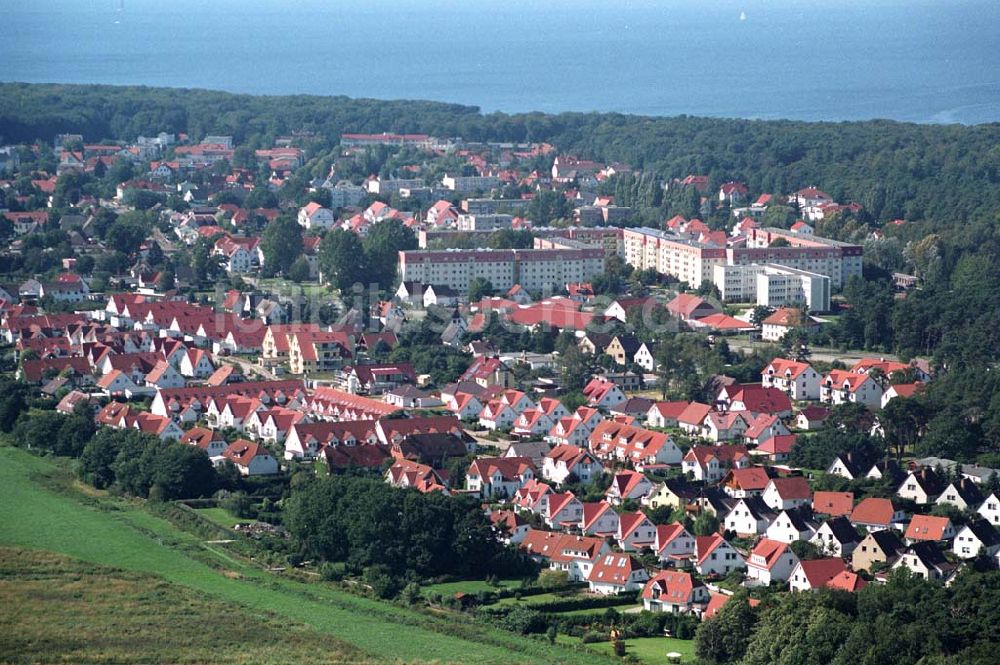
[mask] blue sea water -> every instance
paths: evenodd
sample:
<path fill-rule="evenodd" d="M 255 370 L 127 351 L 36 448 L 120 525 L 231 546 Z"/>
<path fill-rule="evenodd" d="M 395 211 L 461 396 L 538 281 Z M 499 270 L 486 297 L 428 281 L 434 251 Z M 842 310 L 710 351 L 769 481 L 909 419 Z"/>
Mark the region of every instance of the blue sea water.
<path fill-rule="evenodd" d="M 427 99 L 476 105 L 486 111 L 618 111 L 642 114 L 840 120 L 879 118 L 942 123 L 1000 122 L 1000 0 L 352 0 L 0 0 L 0 81 L 99 83 L 204 88 L 263 94 L 331 94 L 390 99 Z"/>

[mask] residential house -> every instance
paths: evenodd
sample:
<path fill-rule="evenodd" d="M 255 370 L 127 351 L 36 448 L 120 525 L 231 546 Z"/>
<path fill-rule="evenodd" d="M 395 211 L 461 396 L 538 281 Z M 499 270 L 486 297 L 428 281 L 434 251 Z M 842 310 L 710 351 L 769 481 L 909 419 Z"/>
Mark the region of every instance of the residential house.
<path fill-rule="evenodd" d="M 119 370 L 112 370 L 98 380 L 96 387 L 101 390 L 104 394 L 111 397 L 120 396 L 131 397 L 139 390 L 138 386 L 123 372 Z"/>
<path fill-rule="evenodd" d="M 778 342 L 788 333 L 795 330 L 804 330 L 808 332 L 818 331 L 821 323 L 815 318 L 803 315 L 802 310 L 794 307 L 780 307 L 762 321 L 762 329 L 761 338 L 766 341 Z"/>
<path fill-rule="evenodd" d="M 726 541 L 721 534 L 716 533 L 710 536 L 699 536 L 695 538 L 695 570 L 702 575 L 724 576 L 736 569 L 746 569 L 746 562 L 741 554 Z"/>
<path fill-rule="evenodd" d="M 764 441 L 750 452 L 751 456 L 762 458 L 772 463 L 777 463 L 786 462 L 789 458 L 792 450 L 797 440 L 797 435 L 791 434 L 784 435 L 772 436 Z"/>
<path fill-rule="evenodd" d="M 466 489 L 477 494 L 483 499 L 510 498 L 528 481 L 535 479 L 536 470 L 533 461 L 527 458 L 505 457 L 485 457 L 474 460 L 471 464 L 466 474 Z"/>
<path fill-rule="evenodd" d="M 955 556 L 962 559 L 970 559 L 980 556 L 994 557 L 1000 550 L 1000 530 L 984 519 L 977 519 L 963 526 L 956 534 L 952 549 Z"/>
<path fill-rule="evenodd" d="M 689 564 L 695 549 L 695 539 L 684 527 L 679 521 L 674 523 L 657 525 L 655 539 L 652 548 L 663 564 L 673 567 L 683 567 Z"/>
<path fill-rule="evenodd" d="M 544 458 L 542 473 L 544 478 L 557 484 L 572 482 L 592 483 L 604 470 L 604 466 L 588 451 L 575 445 L 561 444 L 555 446 Z"/>
<path fill-rule="evenodd" d="M 642 588 L 645 583 L 649 578 L 649 574 L 639 561 L 630 555 L 618 553 L 609 553 L 600 556 L 594 564 L 587 579 L 590 592 L 604 595 L 617 594 Z"/>
<path fill-rule="evenodd" d="M 746 411 L 753 415 L 762 414 L 774 415 L 783 418 L 791 416 L 792 408 L 790 397 L 777 388 L 754 384 L 738 384 L 734 383 L 723 387 L 719 392 L 716 399 L 716 407 L 721 411 Z"/>
<path fill-rule="evenodd" d="M 495 510 L 490 513 L 490 519 L 495 531 L 500 535 L 504 543 L 508 545 L 517 545 L 522 542 L 524 538 L 530 529 L 528 522 L 514 511 L 510 510 Z"/>
<path fill-rule="evenodd" d="M 654 372 L 657 365 L 654 352 L 652 345 L 644 342 L 640 344 L 633 357 L 634 363 L 648 372 Z"/>
<path fill-rule="evenodd" d="M 790 434 L 789 430 L 777 416 L 769 414 L 758 414 L 750 423 L 743 435 L 748 443 L 759 445 L 768 439 L 778 436 L 785 436 Z"/>
<path fill-rule="evenodd" d="M 717 306 L 696 295 L 682 293 L 677 295 L 674 299 L 667 303 L 666 308 L 670 314 L 685 321 L 690 321 L 703 318 L 710 315 L 721 312 Z"/>
<path fill-rule="evenodd" d="M 438 285 L 430 284 L 424 289 L 422 303 L 425 308 L 433 306 L 446 307 L 453 307 L 458 304 L 460 294 L 455 290 L 446 285 Z"/>
<path fill-rule="evenodd" d="M 646 423 L 648 427 L 666 428 L 677 427 L 679 417 L 688 406 L 690 402 L 682 401 L 675 401 L 671 402 L 657 402 L 653 403 L 646 415 Z"/>
<path fill-rule="evenodd" d="M 595 377 L 589 381 L 583 390 L 583 394 L 586 398 L 589 406 L 599 409 L 607 410 L 618 405 L 627 400 L 626 396 L 616 384 L 601 377 Z"/>
<path fill-rule="evenodd" d="M 299 210 L 297 220 L 299 225 L 308 230 L 315 229 L 328 229 L 332 227 L 336 220 L 333 211 L 315 202 L 311 202 Z"/>
<path fill-rule="evenodd" d="M 791 543 L 797 540 L 810 540 L 814 537 L 820 526 L 807 510 L 797 509 L 787 509 L 781 511 L 767 529 L 765 533 L 768 538 L 782 542 Z"/>
<path fill-rule="evenodd" d="M 813 495 L 812 508 L 814 513 L 821 515 L 826 515 L 832 517 L 850 516 L 853 509 L 854 493 L 850 492 L 816 491 Z"/>
<path fill-rule="evenodd" d="M 624 513 L 619 516 L 619 525 L 616 540 L 620 548 L 625 551 L 636 551 L 646 548 L 650 548 L 655 544 L 656 534 L 656 526 L 641 510 L 633 513 Z"/>
<path fill-rule="evenodd" d="M 547 514 L 548 508 L 548 498 L 554 494 L 551 487 L 535 478 L 535 479 L 527 481 L 515 492 L 513 499 L 513 504 L 520 509 L 534 514 L 541 515 Z"/>
<path fill-rule="evenodd" d="M 180 365 L 178 369 L 183 376 L 202 380 L 206 379 L 214 373 L 215 368 L 207 351 L 199 349 L 188 349 L 187 353 L 182 356 L 180 360 Z"/>
<path fill-rule="evenodd" d="M 832 370 L 823 377 L 820 388 L 820 402 L 836 405 L 850 403 L 862 404 L 872 409 L 880 409 L 883 389 L 873 378 L 866 374 L 848 372 L 843 370 Z"/>
<path fill-rule="evenodd" d="M 640 347 L 640 343 L 634 335 L 615 335 L 603 352 L 610 356 L 619 366 L 625 366 L 634 362 L 634 358 Z"/>
<path fill-rule="evenodd" d="M 201 427 L 194 427 L 185 432 L 179 440 L 180 443 L 199 447 L 202 450 L 213 460 L 220 457 L 229 445 L 223 437 L 212 429 Z"/>
<path fill-rule="evenodd" d="M 612 537 L 618 533 L 619 527 L 619 515 L 609 503 L 605 501 L 584 503 L 582 517 L 579 527 L 582 533 L 589 536 Z"/>
<path fill-rule="evenodd" d="M 806 407 L 795 416 L 795 427 L 800 430 L 809 431 L 820 429 L 825 426 L 826 421 L 829 416 L 830 411 L 824 407 L 813 405 Z"/>
<path fill-rule="evenodd" d="M 268 475 L 273 475 L 279 472 L 278 462 L 264 446 L 244 439 L 237 439 L 223 451 L 222 456 L 235 465 L 240 474 L 245 476 Z"/>
<path fill-rule="evenodd" d="M 684 507 L 697 496 L 697 492 L 684 478 L 669 478 L 655 485 L 653 489 L 639 501 L 643 506 L 653 509 L 664 506 L 674 509 L 678 509 Z"/>
<path fill-rule="evenodd" d="M 606 494 L 607 501 L 613 505 L 617 506 L 628 500 L 639 501 L 653 490 L 653 484 L 643 473 L 625 470 L 614 475 Z"/>
<path fill-rule="evenodd" d="M 955 572 L 955 565 L 947 561 L 937 543 L 925 541 L 914 543 L 904 550 L 892 566 L 892 569 L 906 568 L 912 573 L 924 579 L 946 581 L 950 579 Z"/>
<path fill-rule="evenodd" d="M 765 533 L 770 525 L 777 518 L 777 514 L 758 496 L 739 498 L 733 507 L 724 516 L 722 522 L 725 530 L 736 533 L 738 537 L 745 538 L 753 537 Z"/>
<path fill-rule="evenodd" d="M 768 585 L 772 582 L 777 581 L 781 582 L 788 581 L 799 562 L 798 558 L 787 543 L 761 538 L 754 547 L 747 560 L 746 577 L 747 585 Z"/>
<path fill-rule="evenodd" d="M 519 547 L 537 561 L 547 561 L 550 569 L 566 572 L 570 581 L 586 581 L 598 557 L 609 552 L 611 548 L 604 539 L 533 530 L 526 534 Z"/>
<path fill-rule="evenodd" d="M 742 440 L 745 433 L 749 427 L 749 423 L 747 419 L 749 414 L 745 412 L 713 412 L 708 413 L 703 424 L 702 437 L 714 442 L 718 442 L 734 440 Z"/>
<path fill-rule="evenodd" d="M 711 411 L 711 407 L 707 405 L 696 402 L 692 402 L 685 408 L 677 418 L 677 426 L 690 435 L 700 435 L 704 421 Z"/>
<path fill-rule="evenodd" d="M 512 429 L 518 417 L 517 413 L 507 404 L 499 399 L 492 399 L 487 402 L 478 416 L 478 421 L 481 426 L 489 430 L 508 430 Z"/>
<path fill-rule="evenodd" d="M 784 477 L 772 478 L 763 492 L 762 497 L 765 503 L 774 510 L 778 511 L 791 509 L 809 505 L 812 497 L 812 492 L 807 479 L 801 476 Z"/>
<path fill-rule="evenodd" d="M 855 506 L 850 516 L 851 523 L 856 527 L 862 527 L 870 532 L 888 529 L 898 529 L 906 518 L 905 512 L 895 505 L 891 499 L 873 497 L 869 497 L 864 499 Z"/>
<path fill-rule="evenodd" d="M 852 554 L 851 565 L 854 570 L 861 570 L 872 571 L 872 567 L 892 564 L 905 548 L 896 532 L 887 529 L 878 531 L 870 531 L 854 550 Z"/>
<path fill-rule="evenodd" d="M 578 527 L 583 517 L 583 505 L 571 491 L 560 494 L 553 494 L 548 497 L 547 511 L 543 518 L 545 523 L 549 528 L 558 529 Z"/>
<path fill-rule="evenodd" d="M 614 417 L 622 417 L 631 418 L 638 422 L 645 419 L 654 401 L 644 397 L 631 397 L 627 401 L 620 404 L 610 410 L 610 415 Z"/>
<path fill-rule="evenodd" d="M 973 481 L 963 477 L 949 484 L 936 500 L 936 505 L 950 505 L 954 506 L 960 510 L 973 510 L 980 506 L 983 502 L 984 498 L 977 484 Z"/>
<path fill-rule="evenodd" d="M 390 485 L 397 488 L 413 488 L 422 493 L 441 492 L 445 494 L 449 493 L 447 484 L 442 475 L 431 467 L 414 461 L 403 459 L 398 459 L 386 470 L 385 479 Z"/>
<path fill-rule="evenodd" d="M 821 558 L 820 559 L 802 560 L 795 566 L 789 579 L 790 591 L 814 591 L 824 587 L 839 574 L 845 572 L 846 565 L 842 558 Z"/>
<path fill-rule="evenodd" d="M 554 424 L 553 419 L 540 409 L 529 409 L 522 412 L 515 420 L 512 431 L 514 435 L 527 438 L 540 438 L 549 432 L 552 428 Z"/>
<path fill-rule="evenodd" d="M 721 482 L 723 491 L 732 498 L 743 498 L 749 496 L 760 496 L 767 487 L 771 479 L 767 469 L 760 467 L 741 468 L 732 469 L 726 473 Z"/>
<path fill-rule="evenodd" d="M 776 357 L 762 372 L 762 386 L 767 387 L 774 387 L 786 393 L 794 401 L 819 400 L 821 376 L 809 365 L 810 364 Z"/>
<path fill-rule="evenodd" d="M 810 541 L 816 546 L 820 552 L 828 556 L 835 556 L 846 559 L 850 556 L 857 547 L 861 539 L 856 530 L 847 517 L 840 516 L 831 518 L 822 523 Z"/>
<path fill-rule="evenodd" d="M 663 612 L 675 614 L 688 614 L 700 612 L 709 601 L 709 592 L 703 583 L 693 577 L 690 573 L 670 570 L 666 570 L 658 573 L 647 582 L 642 593 L 643 609 L 652 612 Z"/>
<path fill-rule="evenodd" d="M 934 502 L 945 490 L 944 484 L 939 475 L 932 469 L 925 467 L 909 473 L 897 490 L 896 495 L 902 498 L 911 500 L 920 505 L 928 505 Z"/>
<path fill-rule="evenodd" d="M 524 457 L 530 459 L 536 468 L 540 468 L 544 462 L 544 457 L 552 447 L 546 441 L 513 441 L 502 456 L 507 457 Z"/>
<path fill-rule="evenodd" d="M 1000 525 L 1000 498 L 996 492 L 991 492 L 980 505 L 976 512 L 987 521 L 995 526 Z"/>
<path fill-rule="evenodd" d="M 650 465 L 679 464 L 682 460 L 682 453 L 669 434 L 653 431 L 614 421 L 603 421 L 595 427 L 589 438 L 589 448 L 597 458 L 606 461 L 630 462 L 637 470 Z"/>
<path fill-rule="evenodd" d="M 905 540 L 907 544 L 924 541 L 938 542 L 954 538 L 956 534 L 956 529 L 949 518 L 931 515 L 915 514 L 911 519 L 904 534 Z"/>
<path fill-rule="evenodd" d="M 750 457 L 746 447 L 741 445 L 700 446 L 696 445 L 689 449 L 682 461 L 682 470 L 685 475 L 690 474 L 694 480 L 710 483 L 718 482 L 729 470 L 747 468 L 750 464 Z"/>

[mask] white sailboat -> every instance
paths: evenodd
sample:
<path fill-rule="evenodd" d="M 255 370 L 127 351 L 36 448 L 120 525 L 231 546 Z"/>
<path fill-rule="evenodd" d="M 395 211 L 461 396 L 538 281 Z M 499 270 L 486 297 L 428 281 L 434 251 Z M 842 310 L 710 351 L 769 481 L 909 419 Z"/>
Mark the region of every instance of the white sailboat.
<path fill-rule="evenodd" d="M 740 17 L 739 19 L 742 23 L 742 21 L 746 21 L 747 17 L 745 12 L 741 11 Z"/>

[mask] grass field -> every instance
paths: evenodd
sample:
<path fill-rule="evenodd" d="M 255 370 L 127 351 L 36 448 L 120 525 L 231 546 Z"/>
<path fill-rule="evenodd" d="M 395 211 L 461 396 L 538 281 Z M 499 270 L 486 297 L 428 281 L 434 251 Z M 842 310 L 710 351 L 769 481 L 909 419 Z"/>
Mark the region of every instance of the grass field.
<path fill-rule="evenodd" d="M 0 662 L 145 663 L 169 663 L 264 664 L 293 662 L 303 664 L 372 662 L 371 658 L 351 646 L 309 628 L 297 621 L 268 614 L 249 612 L 238 605 L 196 597 L 189 590 L 145 574 L 112 569 L 45 552 L 0 548 L 0 606 L 4 617 L 0 631 Z"/>
<path fill-rule="evenodd" d="M 667 654 L 673 652 L 681 654 L 680 663 L 695 663 L 695 644 L 693 640 L 682 640 L 674 638 L 660 637 L 650 638 L 631 638 L 625 640 L 627 655 L 633 656 L 647 665 L 669 665 Z M 613 646 L 611 642 L 598 642 L 585 645 L 585 648 L 610 657 L 613 653 Z M 557 639 L 558 644 L 575 645 L 580 643 L 580 639 L 560 635 Z"/>
<path fill-rule="evenodd" d="M 499 587 L 494 587 L 484 581 L 469 580 L 465 581 L 449 582 L 423 586 L 424 593 L 437 593 L 443 595 L 452 595 L 456 593 L 460 593 L 473 594 L 481 592 L 488 592 L 498 590 L 498 588 L 511 588 L 520 586 L 521 580 L 499 580 Z"/>
<path fill-rule="evenodd" d="M 238 523 L 252 521 L 245 519 L 237 518 L 223 508 L 199 508 L 194 511 L 199 515 L 225 528 L 231 528 Z"/>
<path fill-rule="evenodd" d="M 329 585 L 301 583 L 266 573 L 229 554 L 218 545 L 208 545 L 130 502 L 76 494 L 57 465 L 15 448 L 0 447 L 0 486 L 4 487 L 5 508 L 0 514 L 0 545 L 58 552 L 88 562 L 159 576 L 162 580 L 193 589 L 216 600 L 234 603 L 253 611 L 278 614 L 349 643 L 378 660 L 501 663 L 524 662 L 575 663 L 608 662 L 585 653 L 522 638 L 511 633 L 474 624 L 456 625 L 455 621 L 348 594 Z M 12 611 L 1 607 L 0 618 Z"/>

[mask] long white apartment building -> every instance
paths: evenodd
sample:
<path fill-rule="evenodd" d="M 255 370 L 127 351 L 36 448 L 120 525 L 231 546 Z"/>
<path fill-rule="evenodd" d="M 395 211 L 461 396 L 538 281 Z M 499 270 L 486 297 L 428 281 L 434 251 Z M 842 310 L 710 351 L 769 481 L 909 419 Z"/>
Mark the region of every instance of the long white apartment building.
<path fill-rule="evenodd" d="M 587 281 L 604 270 L 605 252 L 599 248 L 580 249 L 470 250 L 416 250 L 399 252 L 399 273 L 401 281 L 447 286 L 462 293 L 467 291 L 471 281 L 477 277 L 488 279 L 496 290 L 505 291 L 517 284 L 530 291 L 542 291 L 547 288 L 561 289 L 568 283 Z"/>
<path fill-rule="evenodd" d="M 446 174 L 441 181 L 441 185 L 446 189 L 461 193 L 488 192 L 500 186 L 500 179 L 496 176 L 455 176 Z"/>
<path fill-rule="evenodd" d="M 750 264 L 746 265 L 715 265 L 714 270 L 714 282 L 723 300 L 733 302 L 751 302 L 775 308 L 805 304 L 813 311 L 822 312 L 829 311 L 831 298 L 831 279 L 826 275 L 796 269 L 774 264 Z"/>
<path fill-rule="evenodd" d="M 852 275 L 861 276 L 863 247 L 814 236 L 802 236 L 782 229 L 768 228 L 751 230 L 745 246 L 719 247 L 698 242 L 690 237 L 652 228 L 634 228 L 623 231 L 624 259 L 636 269 L 654 269 L 661 273 L 672 275 L 696 288 L 706 281 L 714 283 L 716 266 L 775 265 L 827 276 L 830 280 L 831 288 L 840 289 Z M 771 246 L 779 237 L 787 241 L 787 245 L 775 247 Z"/>
<path fill-rule="evenodd" d="M 512 229 L 514 217 L 508 214 L 495 213 L 493 214 L 459 214 L 456 223 L 456 228 L 461 231 L 491 231 L 501 229 Z"/>

